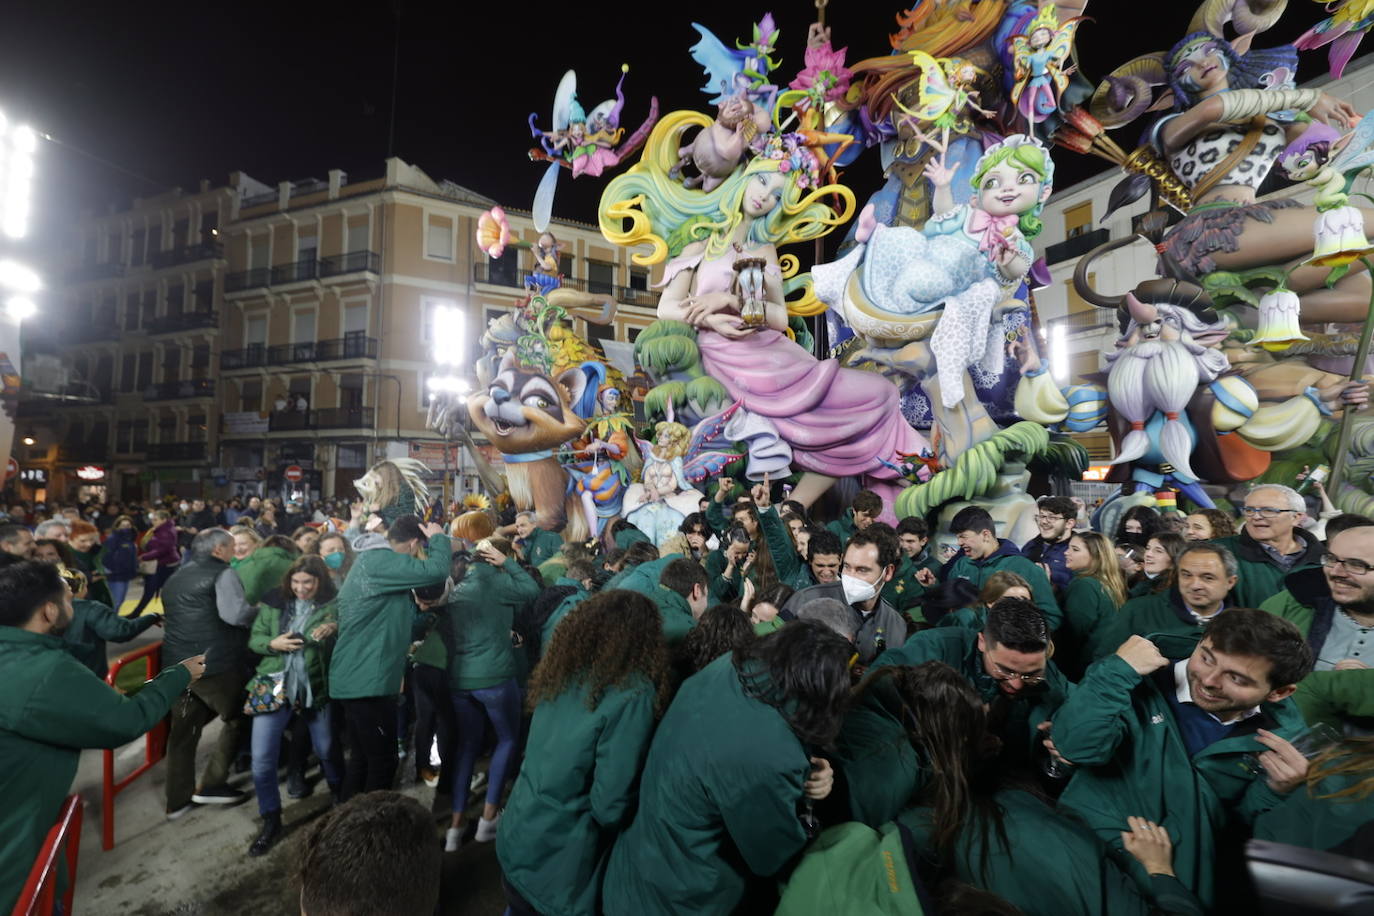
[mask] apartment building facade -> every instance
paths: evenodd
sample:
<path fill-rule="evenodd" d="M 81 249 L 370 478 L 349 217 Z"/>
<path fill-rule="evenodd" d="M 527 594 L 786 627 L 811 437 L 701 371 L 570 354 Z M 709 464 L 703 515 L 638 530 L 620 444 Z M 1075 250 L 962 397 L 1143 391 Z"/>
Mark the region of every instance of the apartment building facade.
<path fill-rule="evenodd" d="M 31 491 L 41 478 L 54 495 L 69 496 L 100 484 L 114 497 L 307 492 L 315 497 L 352 494 L 352 481 L 382 457 L 414 456 L 459 476 L 471 471 L 462 452 L 448 448 L 423 426 L 436 346 L 456 357 L 459 374 L 470 377 L 484 327 L 523 298 L 522 283 L 533 267 L 529 251 L 512 246 L 500 260 L 490 261 L 475 246 L 476 219 L 495 202 L 393 157 L 381 176 L 355 181 L 336 169 L 325 179 L 266 185 L 238 173 L 223 187 L 140 202 L 129 212 L 83 219 L 74 232 L 67 281 L 57 296 L 68 333 L 34 341 L 41 365 L 56 382 L 32 388 L 21 398 L 20 435 L 36 439 L 34 447 L 15 446 L 21 468 L 32 469 Z M 551 229 L 564 244 L 564 283 L 615 297 L 621 303 L 612 326 L 575 325 L 589 339 L 629 341 L 654 318 L 647 275 L 589 225 L 556 220 Z M 461 313 L 461 340 L 435 340 L 435 316 L 441 308 Z M 513 230 L 526 242 L 538 237 L 527 214 L 507 209 Z"/>

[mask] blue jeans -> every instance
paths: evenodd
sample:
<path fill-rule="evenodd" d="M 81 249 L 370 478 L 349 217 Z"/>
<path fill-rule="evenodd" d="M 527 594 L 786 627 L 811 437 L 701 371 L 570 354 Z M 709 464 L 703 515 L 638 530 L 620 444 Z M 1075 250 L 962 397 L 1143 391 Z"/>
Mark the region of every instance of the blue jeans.
<path fill-rule="evenodd" d="M 290 719 L 293 709 L 286 706 L 274 712 L 253 716 L 251 739 L 252 775 L 260 813 L 264 815 L 280 812 L 281 806 L 278 777 L 281 736 Z M 332 735 L 330 727 L 330 708 L 327 704 L 317 709 L 296 711 L 306 722 L 316 755 L 319 759 L 327 783 L 332 787 L 339 786 L 340 776 L 331 759 Z"/>
<path fill-rule="evenodd" d="M 473 769 L 482 747 L 486 721 L 490 720 L 497 739 L 496 748 L 492 755 L 486 797 L 487 805 L 499 803 L 519 737 L 521 706 L 521 694 L 515 678 L 490 687 L 470 690 L 452 690 L 452 698 L 458 729 L 458 752 L 452 789 L 453 811 L 457 813 L 464 810 Z"/>
<path fill-rule="evenodd" d="M 113 609 L 117 615 L 124 602 L 130 586 L 130 580 L 121 580 L 107 579 L 107 583 L 111 593 L 113 601 Z"/>

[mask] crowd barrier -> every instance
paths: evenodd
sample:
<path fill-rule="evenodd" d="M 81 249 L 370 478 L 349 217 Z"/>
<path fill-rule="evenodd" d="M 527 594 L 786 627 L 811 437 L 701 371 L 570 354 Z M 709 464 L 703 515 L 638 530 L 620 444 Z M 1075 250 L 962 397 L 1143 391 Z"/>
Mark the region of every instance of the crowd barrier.
<path fill-rule="evenodd" d="M 103 750 L 102 833 L 102 848 L 108 852 L 115 844 L 115 827 L 114 806 L 117 795 L 164 757 L 166 752 L 168 724 L 165 718 L 146 734 L 144 762 L 117 783 L 114 776 L 114 749 Z M 115 685 L 120 671 L 130 664 L 147 658 L 147 679 L 152 679 L 160 672 L 162 640 L 124 654 L 112 664 L 106 679 L 111 686 Z"/>
<path fill-rule="evenodd" d="M 83 813 L 81 798 L 74 794 L 65 799 L 57 821 L 50 830 L 38 855 L 11 916 L 51 916 L 57 896 L 58 867 L 61 857 L 65 855 L 67 867 L 67 888 L 61 899 L 63 916 L 71 916 Z"/>

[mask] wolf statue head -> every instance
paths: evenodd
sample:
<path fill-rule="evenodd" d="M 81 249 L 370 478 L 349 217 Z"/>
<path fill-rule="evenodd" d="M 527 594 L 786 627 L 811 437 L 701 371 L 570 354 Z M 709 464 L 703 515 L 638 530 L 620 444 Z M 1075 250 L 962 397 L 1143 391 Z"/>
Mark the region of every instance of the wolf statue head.
<path fill-rule="evenodd" d="M 495 376 L 484 390 L 468 398 L 467 405 L 472 422 L 502 454 L 508 456 L 530 456 L 549 452 L 581 435 L 587 423 L 572 407 L 583 399 L 589 379 L 581 368 L 571 368 L 552 378 L 540 370 L 519 365 L 512 350 L 502 358 Z"/>

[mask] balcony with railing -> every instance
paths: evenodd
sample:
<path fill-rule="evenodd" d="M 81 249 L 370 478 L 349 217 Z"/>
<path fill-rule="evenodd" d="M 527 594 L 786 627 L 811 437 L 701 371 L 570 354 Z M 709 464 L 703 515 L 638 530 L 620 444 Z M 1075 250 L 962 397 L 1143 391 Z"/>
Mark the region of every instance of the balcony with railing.
<path fill-rule="evenodd" d="M 271 268 L 260 267 L 227 274 L 225 278 L 225 293 L 235 292 L 269 286 L 271 277 Z"/>
<path fill-rule="evenodd" d="M 58 453 L 58 461 L 66 463 L 102 463 L 110 460 L 112 452 L 107 441 L 96 441 L 86 440 L 72 443 L 64 443 L 59 446 Z"/>
<path fill-rule="evenodd" d="M 215 381 L 211 379 L 191 379 L 193 380 L 167 381 L 153 384 L 144 389 L 143 396 L 149 400 L 165 400 L 213 397 L 215 392 Z"/>
<path fill-rule="evenodd" d="M 1072 237 L 1063 242 L 1048 246 L 1045 250 L 1045 259 L 1048 264 L 1053 265 L 1080 256 L 1105 243 L 1110 239 L 1110 231 L 1106 228 L 1099 228 Z"/>
<path fill-rule="evenodd" d="M 370 251 L 357 251 L 321 258 L 319 264 L 319 277 L 323 279 L 363 272 L 380 273 L 381 257 L 379 253 Z"/>
<path fill-rule="evenodd" d="M 63 343 L 72 344 L 97 342 L 104 341 L 113 342 L 117 340 L 120 333 L 116 323 L 109 319 L 103 319 L 98 322 L 84 321 L 77 319 L 69 319 L 62 334 L 61 339 Z"/>
<path fill-rule="evenodd" d="M 117 262 L 108 262 L 81 266 L 73 269 L 67 275 L 67 282 L 72 283 L 77 283 L 101 280 L 122 276 L 125 271 L 124 265 Z"/>
<path fill-rule="evenodd" d="M 207 447 L 205 442 L 166 442 L 148 444 L 146 450 L 146 457 L 148 461 L 182 461 L 205 460 L 207 453 Z"/>
<path fill-rule="evenodd" d="M 312 281 L 317 279 L 319 266 L 315 258 L 275 266 L 271 270 L 269 285 L 276 286 L 294 283 Z"/>
<path fill-rule="evenodd" d="M 273 432 L 336 429 L 370 429 L 375 427 L 375 408 L 367 407 L 335 407 L 312 409 L 304 412 L 294 411 L 286 411 L 274 413 L 269 417 L 269 430 Z"/>
<path fill-rule="evenodd" d="M 161 334 L 181 332 L 200 329 L 218 328 L 218 313 L 211 311 L 189 311 L 153 317 L 145 323 L 145 329 L 148 334 Z"/>
<path fill-rule="evenodd" d="M 351 336 L 345 337 L 282 345 L 267 346 L 259 345 L 221 352 L 221 369 L 233 370 L 282 365 L 362 359 L 376 359 L 379 352 L 379 339 L 370 337 Z"/>
<path fill-rule="evenodd" d="M 171 267 L 203 260 L 223 258 L 223 246 L 216 242 L 203 242 L 195 244 L 183 246 L 166 251 L 155 252 L 150 255 L 149 262 L 154 269 Z"/>

